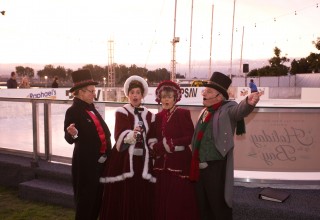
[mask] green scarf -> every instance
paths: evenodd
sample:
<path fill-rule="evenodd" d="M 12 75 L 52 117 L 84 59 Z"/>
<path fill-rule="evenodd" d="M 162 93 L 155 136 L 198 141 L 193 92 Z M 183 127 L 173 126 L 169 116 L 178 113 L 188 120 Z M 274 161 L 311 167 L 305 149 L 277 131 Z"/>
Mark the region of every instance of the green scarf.
<path fill-rule="evenodd" d="M 215 110 L 216 110 L 221 106 L 222 102 L 221 102 L 207 108 L 202 115 L 200 119 L 203 122 L 200 122 L 200 128 L 197 134 L 194 146 L 194 151 L 192 156 L 190 172 L 190 180 L 195 181 L 197 181 L 199 177 L 199 151 L 202 139 L 205 131 L 213 115 Z"/>
<path fill-rule="evenodd" d="M 214 111 L 218 109 L 219 107 L 227 102 L 221 103 L 223 102 L 221 102 L 207 108 L 202 115 L 200 119 L 202 121 L 200 125 L 199 131 L 198 131 L 194 145 L 194 149 L 192 157 L 190 172 L 190 180 L 195 181 L 199 180 L 199 172 L 200 174 L 199 167 L 199 151 L 204 133 L 214 113 Z M 244 119 L 241 120 L 237 122 L 236 131 L 236 135 L 241 135 L 245 133 L 245 126 Z"/>

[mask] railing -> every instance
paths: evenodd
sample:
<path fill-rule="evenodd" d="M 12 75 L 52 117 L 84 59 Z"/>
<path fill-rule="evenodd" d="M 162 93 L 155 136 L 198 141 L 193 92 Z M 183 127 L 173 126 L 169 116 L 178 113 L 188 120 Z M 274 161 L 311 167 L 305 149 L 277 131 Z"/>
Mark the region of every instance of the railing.
<path fill-rule="evenodd" d="M 302 181 L 314 184 L 319 184 L 320 178 L 320 137 L 319 133 L 320 127 L 320 106 L 301 107 L 288 103 L 288 107 L 280 107 L 276 102 L 272 105 L 256 107 L 253 113 L 246 118 L 246 135 L 235 137 L 235 175 L 238 180 L 244 182 L 260 181 L 260 182 L 285 180 Z M 0 153 L 13 154 L 31 158 L 35 164 L 39 159 L 71 164 L 73 146 L 68 144 L 64 139 L 63 122 L 66 109 L 72 104 L 72 100 L 39 99 L 19 98 L 6 98 L 0 97 Z M 95 102 L 96 107 L 105 118 L 112 134 L 114 130 L 114 112 L 117 107 L 123 106 L 124 103 L 114 102 Z M 189 106 L 185 105 L 180 107 L 189 109 L 195 124 L 202 106 Z M 155 104 L 145 104 L 147 108 L 154 113 L 159 112 L 160 106 Z"/>

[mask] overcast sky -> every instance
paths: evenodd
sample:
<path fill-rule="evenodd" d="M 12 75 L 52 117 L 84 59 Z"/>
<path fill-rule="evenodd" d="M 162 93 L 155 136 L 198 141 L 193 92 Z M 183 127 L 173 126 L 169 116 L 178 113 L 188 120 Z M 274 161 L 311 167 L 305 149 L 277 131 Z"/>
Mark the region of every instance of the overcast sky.
<path fill-rule="evenodd" d="M 145 66 L 149 69 L 158 65 L 170 69 L 170 64 L 172 57 L 172 41 L 174 28 L 174 0 L 47 0 L 0 0 L 0 11 L 6 10 L 5 16 L 0 15 L 0 64 L 15 63 L 91 63 L 101 65 L 108 65 L 108 40 L 114 40 L 114 62 L 120 64 Z M 320 0 L 236 0 L 233 47 L 232 54 L 234 65 L 238 65 L 241 54 L 241 46 L 243 46 L 242 58 L 243 62 L 259 59 L 268 59 L 273 56 L 273 48 L 277 45 L 281 50 L 283 55 L 293 58 L 308 56 L 310 52 L 318 52 L 312 44 L 320 35 L 319 23 L 320 19 Z M 228 62 L 231 58 L 231 43 L 234 0 L 194 0 L 191 51 L 191 66 L 195 72 L 199 69 L 207 69 L 209 65 L 212 6 L 213 4 L 212 64 L 217 66 L 220 61 Z M 176 32 L 175 36 L 180 38 L 180 42 L 176 44 L 177 73 L 189 65 L 191 14 L 191 0 L 177 0 L 176 27 Z"/>

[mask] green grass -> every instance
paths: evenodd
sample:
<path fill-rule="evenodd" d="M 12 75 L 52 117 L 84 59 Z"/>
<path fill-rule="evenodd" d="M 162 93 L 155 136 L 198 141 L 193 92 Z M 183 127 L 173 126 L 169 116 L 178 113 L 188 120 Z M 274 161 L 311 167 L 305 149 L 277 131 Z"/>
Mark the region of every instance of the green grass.
<path fill-rule="evenodd" d="M 69 220 L 74 219 L 75 213 L 73 209 L 65 208 L 58 206 L 50 205 L 42 203 L 34 202 L 23 200 L 18 197 L 18 192 L 16 189 L 0 186 L 0 219 L 3 220 L 63 220 Z"/>

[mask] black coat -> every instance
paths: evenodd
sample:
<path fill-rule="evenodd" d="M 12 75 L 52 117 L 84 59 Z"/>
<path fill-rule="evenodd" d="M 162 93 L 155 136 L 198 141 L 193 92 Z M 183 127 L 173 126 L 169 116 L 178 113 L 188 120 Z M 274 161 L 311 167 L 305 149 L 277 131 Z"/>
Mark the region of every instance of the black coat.
<path fill-rule="evenodd" d="M 10 78 L 7 82 L 7 88 L 17 88 L 17 81 L 14 79 Z"/>
<path fill-rule="evenodd" d="M 92 219 L 97 219 L 101 203 L 102 195 L 102 185 L 98 182 L 104 167 L 104 164 L 98 162 L 101 155 L 100 150 L 101 142 L 95 124 L 86 110 L 92 110 L 99 119 L 105 133 L 107 144 L 107 156 L 111 150 L 110 132 L 108 127 L 103 119 L 93 105 L 90 105 L 83 101 L 75 97 L 73 104 L 66 112 L 64 124 L 65 138 L 68 143 L 73 144 L 74 142 L 74 148 L 72 162 L 72 173 L 74 194 L 76 209 L 76 219 L 83 219 L 87 220 Z M 78 136 L 75 140 L 67 131 L 67 127 L 73 122 L 78 132 Z"/>

